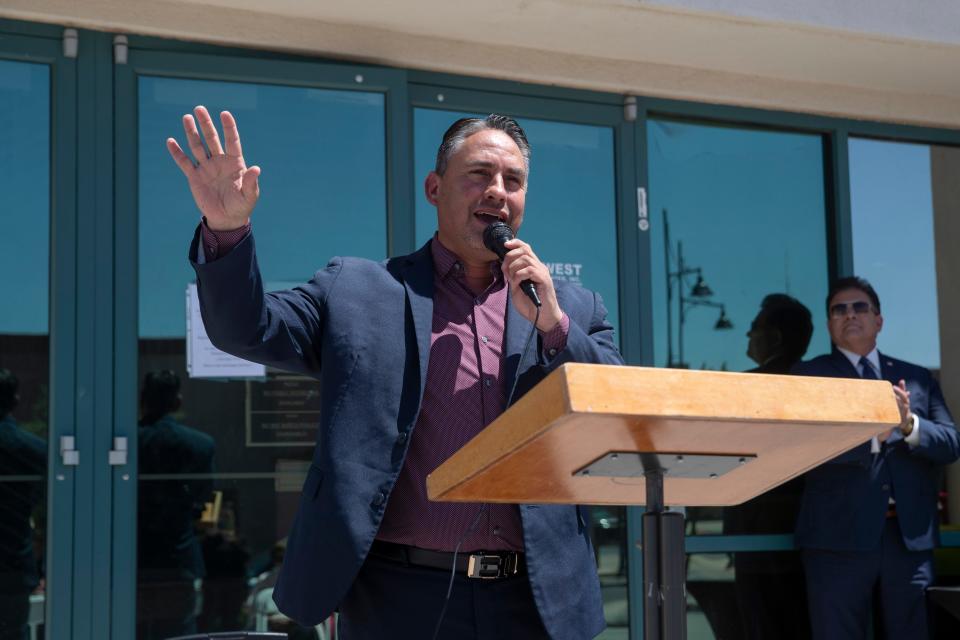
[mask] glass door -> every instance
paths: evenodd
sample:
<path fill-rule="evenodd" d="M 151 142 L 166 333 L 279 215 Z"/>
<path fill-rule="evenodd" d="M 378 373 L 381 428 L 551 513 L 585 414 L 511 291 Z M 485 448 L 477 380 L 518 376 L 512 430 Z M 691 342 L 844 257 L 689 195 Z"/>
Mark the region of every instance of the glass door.
<path fill-rule="evenodd" d="M 420 86 L 414 90 L 414 176 L 416 246 L 424 244 L 437 229 L 436 210 L 423 198 L 423 181 L 435 165 L 437 148 L 447 127 L 461 117 L 482 117 L 493 111 L 514 117 L 524 129 L 531 146 L 531 167 L 523 227 L 518 234 L 532 246 L 555 280 L 571 281 L 601 294 L 617 336 L 621 339 L 621 299 L 620 244 L 626 241 L 618 231 L 618 161 L 616 150 L 623 134 L 622 109 L 612 105 L 583 105 L 576 110 L 558 101 L 459 90 L 454 88 Z M 601 638 L 625 638 L 630 623 L 627 585 L 629 563 L 626 509 L 622 507 L 591 507 L 591 530 L 608 628 Z"/>
<path fill-rule="evenodd" d="M 73 106 L 72 62 L 61 57 L 59 40 L 5 35 L 0 41 L 0 231 L 0 299 L 4 300 L 0 321 L 0 638 L 69 638 L 71 620 L 73 511 L 78 442 L 74 401 L 74 301 L 73 260 L 76 253 L 73 200 L 69 195 L 75 154 L 73 122 L 64 116 Z"/>
<path fill-rule="evenodd" d="M 314 379 L 224 359 L 203 338 L 187 249 L 201 219 L 183 177 L 166 150 L 165 139 L 175 136 L 186 149 L 180 118 L 201 103 L 214 115 L 229 109 L 238 121 L 246 162 L 261 166 L 261 197 L 252 219 L 259 261 L 269 291 L 305 283 L 336 254 L 381 260 L 388 255 L 388 121 L 397 73 L 358 68 L 252 60 L 234 61 L 132 50 L 129 68 L 118 71 L 118 116 L 130 125 L 126 136 L 136 144 L 120 145 L 120 165 L 129 168 L 130 187 L 122 193 L 118 271 L 126 276 L 118 286 L 132 293 L 117 325 L 123 334 L 120 359 L 126 375 L 116 402 L 133 461 L 116 481 L 129 495 L 117 506 L 117 539 L 130 541 L 113 562 L 130 594 L 115 604 L 118 637 L 157 640 L 190 633 L 245 630 L 307 632 L 277 612 L 271 597 L 285 543 L 314 452 L 321 386 Z M 123 474 L 135 479 L 135 486 L 124 483 Z M 315 630 L 324 638 L 328 627 Z"/>
<path fill-rule="evenodd" d="M 824 135 L 743 127 L 651 117 L 647 122 L 655 365 L 663 367 L 784 374 L 801 358 L 809 358 L 829 350 L 829 338 L 820 320 L 828 285 L 827 193 L 825 188 Z M 687 588 L 687 621 L 690 638 L 747 637 L 747 624 L 760 637 L 786 637 L 805 628 L 807 618 L 804 581 L 798 552 L 792 550 L 792 535 L 803 482 L 797 478 L 735 508 L 686 508 Z"/>

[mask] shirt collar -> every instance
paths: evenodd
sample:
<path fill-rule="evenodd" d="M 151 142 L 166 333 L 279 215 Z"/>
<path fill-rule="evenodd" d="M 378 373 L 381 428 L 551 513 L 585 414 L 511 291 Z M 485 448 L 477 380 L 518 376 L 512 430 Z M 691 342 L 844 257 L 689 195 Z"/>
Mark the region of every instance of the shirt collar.
<path fill-rule="evenodd" d="M 861 371 L 859 367 L 861 356 L 851 351 L 849 351 L 840 347 L 836 347 L 851 363 L 857 371 Z M 880 362 L 878 350 L 875 346 L 874 349 L 865 356 L 873 367 L 875 372 L 876 372 L 880 378 Z"/>
<path fill-rule="evenodd" d="M 436 232 L 430 245 L 430 249 L 433 260 L 435 275 L 442 279 L 447 277 L 452 274 L 458 278 L 462 278 L 464 274 L 464 268 L 458 256 L 443 245 L 438 238 Z M 498 261 L 490 261 L 490 267 L 491 273 L 497 281 L 502 280 L 503 274 Z"/>

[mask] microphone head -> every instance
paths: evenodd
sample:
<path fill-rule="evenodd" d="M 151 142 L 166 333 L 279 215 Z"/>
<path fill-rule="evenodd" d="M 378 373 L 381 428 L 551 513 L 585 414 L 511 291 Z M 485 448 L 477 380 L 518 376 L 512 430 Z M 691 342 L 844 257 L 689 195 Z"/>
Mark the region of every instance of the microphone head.
<path fill-rule="evenodd" d="M 504 246 L 504 244 L 515 237 L 513 229 L 509 226 L 501 221 L 497 221 L 492 223 L 485 228 L 483 235 L 484 245 L 498 256 L 502 260 L 508 250 Z"/>

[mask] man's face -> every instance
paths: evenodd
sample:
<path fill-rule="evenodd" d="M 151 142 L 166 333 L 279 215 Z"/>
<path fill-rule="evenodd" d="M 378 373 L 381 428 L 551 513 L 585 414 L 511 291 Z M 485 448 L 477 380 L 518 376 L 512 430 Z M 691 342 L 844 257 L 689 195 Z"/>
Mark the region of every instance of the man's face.
<path fill-rule="evenodd" d="M 749 339 L 747 353 L 750 358 L 759 365 L 763 364 L 776 354 L 781 346 L 781 337 L 779 331 L 768 326 L 766 313 L 762 310 L 754 319 L 747 334 Z"/>
<path fill-rule="evenodd" d="M 497 257 L 483 245 L 483 233 L 488 224 L 500 220 L 518 231 L 523 219 L 527 180 L 527 173 L 524 159 L 517 144 L 503 131 L 486 129 L 471 135 L 450 156 L 444 176 L 431 172 L 424 183 L 427 200 L 438 209 L 438 236 L 443 245 L 467 263 L 488 263 Z"/>
<path fill-rule="evenodd" d="M 835 294 L 829 304 L 828 327 L 833 343 L 842 348 L 864 356 L 876 347 L 876 339 L 883 326 L 883 319 L 866 294 L 858 289 L 844 289 Z"/>

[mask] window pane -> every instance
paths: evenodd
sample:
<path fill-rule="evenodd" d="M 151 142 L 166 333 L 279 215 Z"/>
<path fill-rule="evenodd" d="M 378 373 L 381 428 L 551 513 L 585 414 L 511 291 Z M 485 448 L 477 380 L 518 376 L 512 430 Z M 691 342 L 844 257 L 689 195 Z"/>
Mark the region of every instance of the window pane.
<path fill-rule="evenodd" d="M 280 286 L 305 281 L 331 257 L 341 255 L 383 259 L 387 248 L 384 100 L 383 94 L 165 78 L 142 77 L 139 84 L 140 126 L 139 175 L 140 296 L 139 319 L 141 337 L 182 337 L 184 333 L 184 289 L 195 275 L 184 256 L 199 215 L 179 169 L 170 158 L 165 146 L 166 137 L 176 137 L 186 149 L 180 118 L 197 104 L 205 104 L 218 123 L 217 113 L 228 108 L 237 120 L 247 164 L 262 166 L 260 199 L 252 219 L 264 281 Z"/>
<path fill-rule="evenodd" d="M 253 216 L 259 262 L 269 290 L 305 282 L 334 255 L 386 258 L 386 183 L 384 98 L 378 93 L 144 77 L 139 84 L 139 304 L 139 370 L 141 384 L 150 375 L 150 392 L 142 394 L 138 446 L 139 463 L 138 530 L 138 638 L 160 639 L 196 632 L 232 631 L 283 624 L 272 607 L 271 590 L 314 448 L 319 408 L 319 382 L 273 370 L 256 379 L 192 379 L 187 372 L 185 340 L 185 292 L 195 276 L 186 259 L 187 246 L 199 217 L 183 177 L 168 155 L 163 141 L 171 135 L 184 142 L 179 119 L 197 104 L 205 104 L 213 114 L 228 108 L 237 118 L 248 163 L 262 166 L 261 198 Z"/>
<path fill-rule="evenodd" d="M 45 595 L 44 554 L 46 542 L 46 457 L 49 422 L 49 332 L 50 134 L 50 70 L 46 65 L 0 61 L 0 193 L 4 194 L 0 214 L 0 271 L 6 276 L 0 279 L 0 297 L 4 302 L 0 320 L 0 638 L 27 637 L 43 623 Z"/>
<path fill-rule="evenodd" d="M 654 300 L 655 364 L 714 370 L 746 371 L 759 365 L 747 355 L 747 333 L 766 294 L 785 293 L 797 299 L 818 316 L 827 290 L 827 270 L 823 151 L 821 136 L 745 129 L 652 119 L 648 131 L 652 266 Z M 823 323 L 816 323 L 808 356 L 827 351 L 830 342 Z M 726 329 L 721 315 L 733 326 Z"/>
<path fill-rule="evenodd" d="M 854 262 L 854 273 L 869 280 L 881 298 L 884 321 L 879 347 L 885 352 L 929 368 L 938 369 L 940 364 L 939 332 L 934 241 L 934 225 L 930 146 L 850 138 L 849 143 Z"/>
<path fill-rule="evenodd" d="M 816 135 L 736 128 L 653 119 L 648 130 L 655 351 L 656 365 L 700 369 L 786 373 L 805 351 L 808 358 L 828 350 L 829 341 L 820 311 L 827 291 L 826 224 L 822 138 Z M 793 481 L 735 509 L 688 508 L 687 535 L 789 533 L 793 531 L 802 486 Z M 804 342 L 812 327 L 812 340 L 806 350 Z M 785 294 L 793 298 L 766 298 L 771 294 Z"/>

